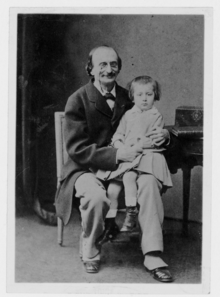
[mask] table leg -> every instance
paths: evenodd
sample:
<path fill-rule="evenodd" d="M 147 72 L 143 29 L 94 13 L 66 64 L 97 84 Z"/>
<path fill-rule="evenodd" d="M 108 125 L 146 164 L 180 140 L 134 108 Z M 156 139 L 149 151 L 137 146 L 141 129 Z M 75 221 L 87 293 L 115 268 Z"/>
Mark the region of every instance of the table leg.
<path fill-rule="evenodd" d="M 191 166 L 187 164 L 185 164 L 182 166 L 183 174 L 183 219 L 182 230 L 182 234 L 186 236 L 188 235 L 188 218 L 189 206 L 190 192 L 190 188 L 191 170 Z"/>

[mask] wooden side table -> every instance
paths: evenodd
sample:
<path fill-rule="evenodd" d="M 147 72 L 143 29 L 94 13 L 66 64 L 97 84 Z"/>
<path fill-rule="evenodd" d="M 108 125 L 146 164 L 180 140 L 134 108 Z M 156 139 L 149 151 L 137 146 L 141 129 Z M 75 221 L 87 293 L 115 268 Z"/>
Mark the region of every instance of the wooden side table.
<path fill-rule="evenodd" d="M 183 173 L 183 216 L 182 231 L 183 235 L 188 236 L 188 217 L 190 201 L 190 195 L 191 175 L 191 171 L 193 167 L 198 166 L 203 166 L 203 138 L 194 138 L 178 137 L 173 134 L 172 136 L 172 140 L 174 143 L 174 147 L 167 151 L 166 156 L 167 162 L 170 169 L 171 173 L 175 174 L 180 167 Z M 169 128 L 170 132 L 172 132 L 169 126 Z"/>

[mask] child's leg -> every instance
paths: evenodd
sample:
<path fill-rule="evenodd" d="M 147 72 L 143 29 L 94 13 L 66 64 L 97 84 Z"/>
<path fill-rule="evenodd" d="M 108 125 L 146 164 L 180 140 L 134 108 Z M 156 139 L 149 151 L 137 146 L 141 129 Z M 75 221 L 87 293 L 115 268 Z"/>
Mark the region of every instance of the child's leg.
<path fill-rule="evenodd" d="M 124 174 L 123 179 L 124 186 L 125 190 L 125 196 L 126 212 L 126 216 L 123 225 L 121 229 L 121 232 L 125 232 L 132 231 L 133 229 L 136 225 L 136 219 L 138 211 L 136 206 L 137 202 L 137 186 L 136 182 L 138 175 L 138 173 L 134 171 L 129 171 Z"/>
<path fill-rule="evenodd" d="M 102 245 L 113 238 L 119 233 L 119 229 L 116 223 L 115 224 L 115 219 L 117 214 L 118 202 L 118 197 L 123 186 L 122 182 L 117 181 L 115 180 L 111 180 L 107 190 L 107 196 L 111 203 L 110 208 L 106 216 L 105 221 L 105 229 L 102 235 L 98 240 L 97 243 L 98 245 Z"/>
<path fill-rule="evenodd" d="M 121 182 L 116 180 L 111 180 L 107 190 L 107 196 L 111 203 L 110 206 L 110 208 L 106 216 L 106 218 L 115 218 L 117 214 L 118 204 L 118 198 L 123 186 Z"/>
<path fill-rule="evenodd" d="M 132 207 L 136 206 L 137 202 L 137 185 L 136 181 L 138 176 L 138 173 L 134 171 L 128 171 L 130 172 L 126 172 L 123 177 L 123 181 L 125 193 L 125 203 L 127 207 L 132 206 Z"/>

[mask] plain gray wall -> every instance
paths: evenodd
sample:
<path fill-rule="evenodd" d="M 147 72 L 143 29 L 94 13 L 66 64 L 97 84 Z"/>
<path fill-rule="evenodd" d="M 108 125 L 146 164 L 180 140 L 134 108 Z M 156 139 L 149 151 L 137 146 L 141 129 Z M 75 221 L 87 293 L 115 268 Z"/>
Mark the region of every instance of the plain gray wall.
<path fill-rule="evenodd" d="M 86 75 L 84 66 L 88 56 L 88 52 L 94 47 L 98 45 L 106 44 L 115 48 L 118 52 L 122 59 L 122 69 L 118 77 L 118 83 L 125 87 L 130 80 L 139 75 L 149 75 L 158 80 L 162 87 L 162 96 L 161 100 L 157 105 L 165 120 L 166 125 L 173 125 L 175 120 L 175 111 L 178 106 L 186 105 L 195 106 L 203 106 L 203 76 L 204 54 L 204 17 L 200 15 L 75 15 L 74 18 L 70 18 L 68 28 L 65 39 L 66 47 L 66 57 L 70 66 L 70 70 L 72 82 L 75 90 L 89 80 Z M 171 217 L 182 218 L 182 173 L 180 169 L 177 174 L 173 175 L 173 189 L 169 190 L 163 197 L 165 208 L 165 215 Z M 202 221 L 202 167 L 196 167 L 192 171 L 190 206 L 190 219 L 198 221 Z"/>

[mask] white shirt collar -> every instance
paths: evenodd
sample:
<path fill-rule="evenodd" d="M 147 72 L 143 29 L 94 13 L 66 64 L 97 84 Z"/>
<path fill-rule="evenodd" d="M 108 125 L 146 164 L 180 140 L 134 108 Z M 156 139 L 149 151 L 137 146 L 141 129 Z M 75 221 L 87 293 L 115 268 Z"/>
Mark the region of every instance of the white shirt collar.
<path fill-rule="evenodd" d="M 116 96 L 116 89 L 114 84 L 114 86 L 110 92 L 104 91 L 101 87 L 99 82 L 95 80 L 94 83 L 94 85 L 103 96 L 105 96 L 106 93 L 111 93 L 115 98 Z"/>
<path fill-rule="evenodd" d="M 154 114 L 158 112 L 157 108 L 154 106 L 152 106 L 152 108 L 148 110 L 144 111 L 143 111 L 138 107 L 135 105 L 134 105 L 131 110 L 131 113 L 137 113 L 148 112 Z"/>

